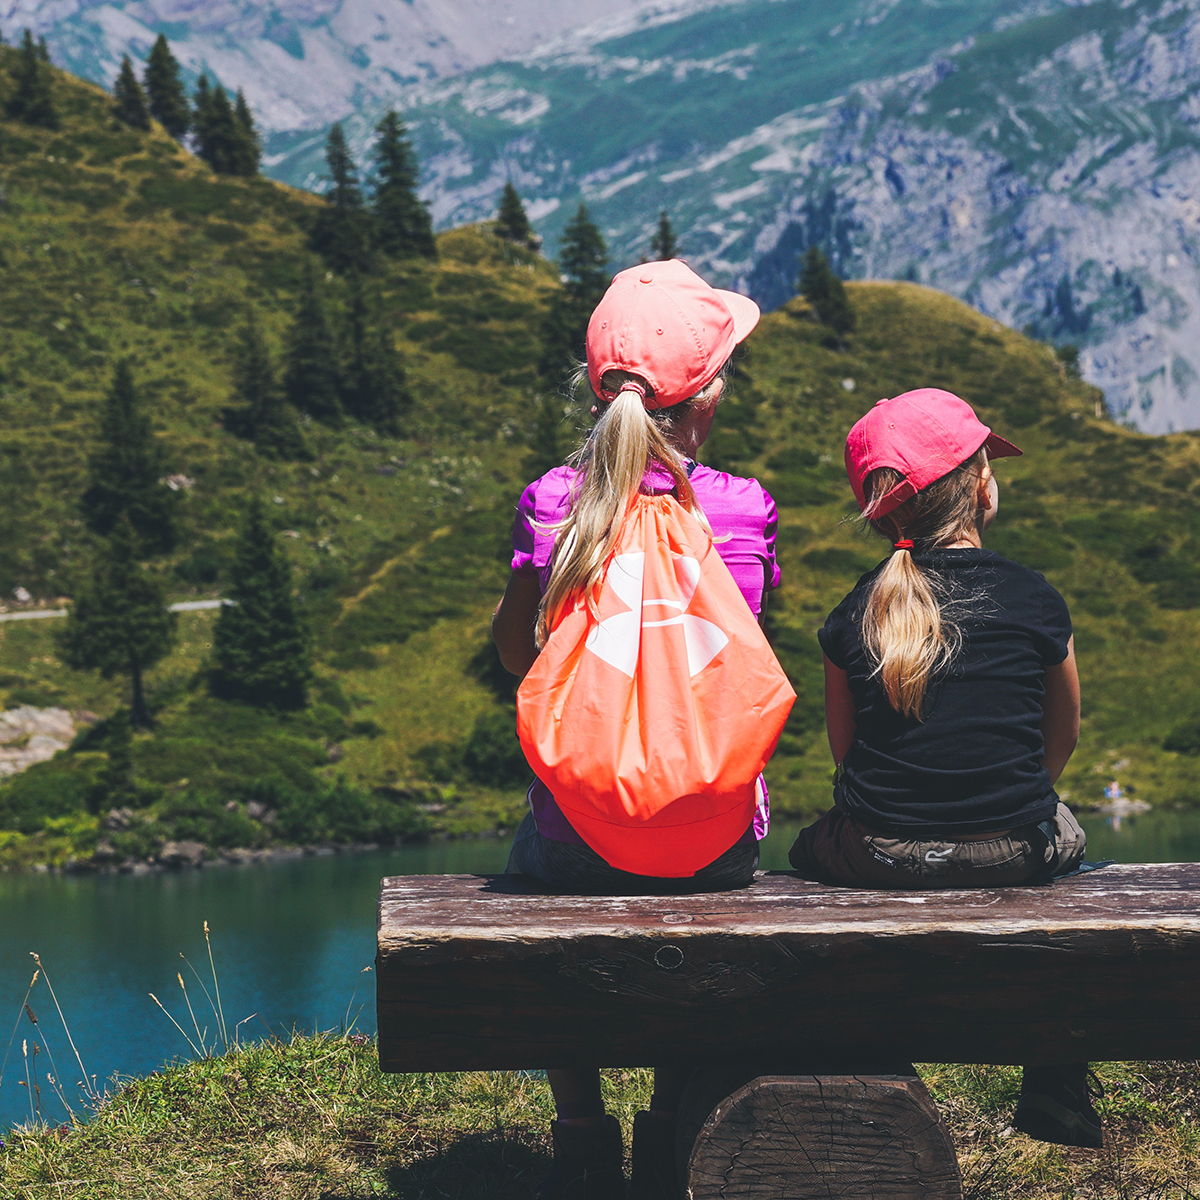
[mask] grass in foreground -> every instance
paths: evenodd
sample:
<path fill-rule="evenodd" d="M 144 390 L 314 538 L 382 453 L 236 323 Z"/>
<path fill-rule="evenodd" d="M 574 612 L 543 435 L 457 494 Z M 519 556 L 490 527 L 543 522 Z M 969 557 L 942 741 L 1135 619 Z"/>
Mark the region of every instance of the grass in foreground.
<path fill-rule="evenodd" d="M 0 1196 L 20 1200 L 45 1198 L 223 1200 L 270 1196 L 275 1200 L 435 1200 L 527 1197 L 549 1162 L 547 1126 L 552 1113 L 546 1083 L 518 1073 L 380 1075 L 372 1040 L 353 1035 L 304 1037 L 243 1047 L 223 1056 L 171 1067 L 145 1079 L 127 1081 L 85 1125 L 12 1132 L 0 1157 Z M 1008 1122 L 1019 1079 L 1016 1068 L 930 1066 L 922 1072 L 956 1139 L 968 1200 L 1188 1200 L 1200 1194 L 1200 1134 L 1195 1117 L 1200 1100 L 1200 1076 L 1192 1064 L 1106 1064 L 1099 1069 L 1108 1094 L 1100 1103 L 1109 1139 L 1103 1152 L 1080 1151 L 1042 1145 L 1012 1132 Z M 642 1069 L 605 1072 L 606 1099 L 628 1133 L 633 1113 L 649 1101 L 650 1074 Z"/>

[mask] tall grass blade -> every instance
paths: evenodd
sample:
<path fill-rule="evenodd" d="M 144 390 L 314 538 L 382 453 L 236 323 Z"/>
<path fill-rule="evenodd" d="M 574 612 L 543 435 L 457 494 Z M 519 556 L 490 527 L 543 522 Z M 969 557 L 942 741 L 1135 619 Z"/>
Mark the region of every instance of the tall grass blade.
<path fill-rule="evenodd" d="M 167 1017 L 180 1033 L 188 1044 L 197 1058 L 205 1057 L 179 1023 L 160 1001 L 154 993 L 148 993 L 149 997 L 160 1009 Z"/>
<path fill-rule="evenodd" d="M 203 923 L 203 929 L 213 983 L 213 987 L 216 998 L 216 1010 L 220 1032 L 225 1048 L 230 1046 L 223 1010 L 218 978 L 215 966 L 212 949 L 209 924 L 206 919 Z"/>
<path fill-rule="evenodd" d="M 83 1076 L 82 1083 L 85 1093 L 93 1103 L 99 1102 L 101 1096 L 87 1072 L 78 1049 L 75 1044 L 51 981 L 38 954 L 30 952 L 50 994 L 68 1042 L 76 1061 Z"/>

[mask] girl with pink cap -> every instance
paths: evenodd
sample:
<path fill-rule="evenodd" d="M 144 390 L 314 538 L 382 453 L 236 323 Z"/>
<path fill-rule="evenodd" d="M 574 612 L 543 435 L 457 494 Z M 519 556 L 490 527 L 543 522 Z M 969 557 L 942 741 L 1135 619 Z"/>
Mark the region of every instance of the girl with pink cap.
<path fill-rule="evenodd" d="M 800 833 L 790 852 L 791 864 L 809 879 L 850 886 L 911 889 L 981 887 L 1042 883 L 1077 868 L 1085 850 L 1085 834 L 1053 789 L 1079 737 L 1080 697 L 1070 617 L 1063 598 L 1041 575 L 983 547 L 984 534 L 997 512 L 998 491 L 990 460 L 1022 452 L 986 427 L 963 400 L 944 390 L 924 388 L 881 401 L 855 424 L 846 439 L 845 466 L 863 517 L 892 550 L 832 611 L 818 635 L 825 657 L 827 733 L 836 768 L 833 809 Z M 1014 1124 L 1034 1137 L 1075 1145 L 1100 1145 L 1100 1122 L 1090 1102 L 1086 1064 L 1027 1067 Z"/>
<path fill-rule="evenodd" d="M 671 495 L 712 533 L 716 549 L 751 612 L 761 614 L 765 591 L 778 585 L 775 503 L 757 481 L 714 470 L 696 461 L 725 390 L 730 356 L 759 320 L 758 306 L 738 294 L 712 288 L 679 260 L 647 263 L 618 274 L 588 322 L 585 366 L 598 418 L 592 432 L 570 461 L 529 484 L 520 499 L 513 531 L 512 574 L 491 626 L 502 663 L 514 674 L 524 677 L 536 660 L 556 615 L 572 600 L 596 587 L 614 550 L 624 517 L 637 494 Z M 752 880 L 767 822 L 765 786 L 758 786 L 759 806 L 712 861 L 689 876 L 669 878 L 635 874 L 614 867 L 580 836 L 545 785 L 536 780 L 529 791 L 530 812 L 516 834 L 508 868 L 558 890 L 612 894 L 719 890 L 744 886 Z M 604 1114 L 597 1069 L 548 1071 L 558 1114 L 552 1126 L 555 1165 L 538 1196 L 598 1200 L 624 1196 L 621 1135 L 615 1119 Z M 674 1112 L 683 1081 L 681 1070 L 659 1067 L 650 1111 L 637 1114 L 634 1127 L 632 1195 L 647 1197 L 674 1193 Z"/>

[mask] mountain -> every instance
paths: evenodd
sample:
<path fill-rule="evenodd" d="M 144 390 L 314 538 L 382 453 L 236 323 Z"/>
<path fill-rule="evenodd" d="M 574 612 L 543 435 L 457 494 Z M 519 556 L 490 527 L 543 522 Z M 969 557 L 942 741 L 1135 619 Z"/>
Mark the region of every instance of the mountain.
<path fill-rule="evenodd" d="M 505 180 L 515 181 L 549 247 L 582 199 L 608 237 L 615 267 L 645 256 L 659 210 L 669 211 L 685 254 L 703 269 L 774 307 L 791 296 L 802 250 L 817 241 L 848 277 L 909 277 L 947 290 L 1007 324 L 1081 350 L 1080 365 L 1117 418 L 1153 433 L 1200 426 L 1200 162 L 1194 82 L 1200 72 L 1200 0 L 852 0 L 834 7 L 763 0 L 629 0 L 616 4 L 469 3 L 384 5 L 377 0 L 295 0 L 267 8 L 232 0 L 126 0 L 122 3 L 10 0 L 0 4 L 0 27 L 28 22 L 47 31 L 57 58 L 94 79 L 110 78 L 124 49 L 144 52 L 155 32 L 168 32 L 186 65 L 245 88 L 266 131 L 269 169 L 277 177 L 311 189 L 322 181 L 324 127 L 345 119 L 360 162 L 382 110 L 401 105 L 423 159 L 426 195 L 442 228 L 490 217 Z"/>
<path fill-rule="evenodd" d="M 193 76 L 205 71 L 232 87 L 242 87 L 262 126 L 273 134 L 323 128 L 365 106 L 393 103 L 402 88 L 415 82 L 448 76 L 504 58 L 522 56 L 567 29 L 651 8 L 651 0 L 574 0 L 570 5 L 546 5 L 535 0 L 405 0 L 279 0 L 268 5 L 229 0 L 0 0 L 0 27 L 11 36 L 24 27 L 48 37 L 56 63 L 94 82 L 111 83 L 126 52 L 143 59 L 160 32 L 170 38 L 175 55 Z"/>
<path fill-rule="evenodd" d="M 123 702 L 123 685 L 63 666 L 50 621 L 0 623 L 0 707 L 57 707 L 98 717 L 68 751 L 0 786 L 0 863 L 77 860 L 106 865 L 158 855 L 168 839 L 201 841 L 213 852 L 280 841 L 375 841 L 428 828 L 456 832 L 509 828 L 521 810 L 525 771 L 513 739 L 512 684 L 490 650 L 487 621 L 505 580 L 508 531 L 542 412 L 535 373 L 542 320 L 561 295 L 552 263 L 497 239 L 486 224 L 442 232 L 437 261 L 379 261 L 372 280 L 413 396 L 396 436 L 357 423 L 305 424 L 310 460 L 267 460 L 222 424 L 232 387 L 231 354 L 246 315 L 253 310 L 278 363 L 310 258 L 304 246 L 318 199 L 270 180 L 217 177 L 159 130 L 142 134 L 114 123 L 106 94 L 58 72 L 54 81 L 63 127 L 47 132 L 0 118 L 0 344 L 0 594 L 69 599 L 84 574 L 87 544 L 78 508 L 114 363 L 127 359 L 182 497 L 180 547 L 158 567 L 173 599 L 217 596 L 230 584 L 233 534 L 250 495 L 261 495 L 274 517 L 313 630 L 317 677 L 309 707 L 287 714 L 214 698 L 205 687 L 214 613 L 181 613 L 179 646 L 146 679 L 157 727 L 135 737 L 131 755 L 141 806 L 112 815 L 105 790 L 109 719 Z M 1101 416 L 1098 394 L 1049 348 L 926 286 L 904 281 L 848 284 L 858 326 L 839 344 L 795 298 L 764 318 L 740 362 L 704 457 L 720 467 L 759 476 L 779 501 L 784 588 L 770 599 L 768 629 L 800 696 L 771 771 L 773 805 L 784 816 L 815 812 L 829 797 L 816 627 L 881 548 L 854 526 L 840 461 L 843 432 L 876 397 L 919 383 L 955 389 L 1028 452 L 998 468 L 1002 497 L 994 547 L 1046 573 L 1072 605 L 1085 694 L 1084 736 L 1062 786 L 1079 803 L 1094 799 L 1110 778 L 1156 804 L 1194 805 L 1200 707 L 1193 670 L 1200 624 L 1200 434 L 1142 435 Z M 319 282 L 335 319 L 346 320 L 347 284 L 322 272 Z M 14 50 L 0 48 L 0 95 L 10 86 Z"/>

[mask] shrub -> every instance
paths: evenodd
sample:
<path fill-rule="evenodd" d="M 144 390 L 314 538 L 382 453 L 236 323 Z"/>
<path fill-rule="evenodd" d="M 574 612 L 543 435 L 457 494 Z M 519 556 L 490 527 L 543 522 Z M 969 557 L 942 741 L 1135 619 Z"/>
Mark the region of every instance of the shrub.
<path fill-rule="evenodd" d="M 1164 749 L 1175 753 L 1193 756 L 1200 755 L 1200 717 L 1185 722 L 1177 726 L 1167 734 L 1162 743 Z"/>

